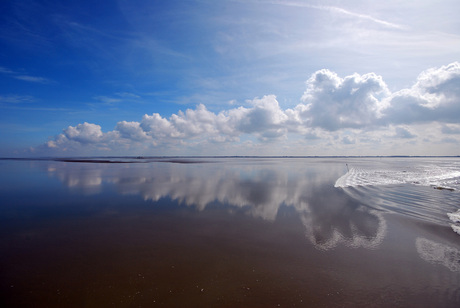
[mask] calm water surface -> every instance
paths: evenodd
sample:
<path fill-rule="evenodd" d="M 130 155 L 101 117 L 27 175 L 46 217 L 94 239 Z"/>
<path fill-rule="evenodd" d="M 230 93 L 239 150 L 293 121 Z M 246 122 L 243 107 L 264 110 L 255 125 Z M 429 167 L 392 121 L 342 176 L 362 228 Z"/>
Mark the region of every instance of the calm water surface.
<path fill-rule="evenodd" d="M 50 160 L 26 161 L 0 160 L 0 304 L 4 307 L 279 307 L 460 307 L 460 235 L 455 232 L 460 223 L 454 220 L 460 205 L 459 181 L 460 159 L 346 158 L 194 158 L 128 159 L 105 160 L 55 161 Z"/>

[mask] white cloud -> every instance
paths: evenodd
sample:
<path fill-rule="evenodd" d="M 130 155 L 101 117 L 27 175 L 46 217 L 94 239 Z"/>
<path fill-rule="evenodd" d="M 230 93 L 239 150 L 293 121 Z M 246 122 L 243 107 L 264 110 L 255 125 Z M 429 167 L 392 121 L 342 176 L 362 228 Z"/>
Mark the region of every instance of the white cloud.
<path fill-rule="evenodd" d="M 57 148 L 57 145 L 55 141 L 51 140 L 49 140 L 46 144 L 47 147 L 50 148 Z"/>
<path fill-rule="evenodd" d="M 184 113 L 180 111 L 177 115 L 173 114 L 170 119 L 171 124 L 172 124 L 180 136 L 187 138 L 194 138 L 206 134 L 212 135 L 217 132 L 216 127 L 216 120 L 217 116 L 213 113 L 207 110 L 204 105 L 200 104 L 195 110 L 187 109 Z"/>
<path fill-rule="evenodd" d="M 140 126 L 140 122 L 132 122 L 122 121 L 117 123 L 115 130 L 119 132 L 120 133 L 120 137 L 128 139 L 134 141 L 143 141 L 151 138 L 146 134 L 146 133 Z"/>
<path fill-rule="evenodd" d="M 85 148 L 101 148 L 108 136 L 112 135 L 114 134 L 105 134 L 101 131 L 101 127 L 98 125 L 85 122 L 83 124 L 79 124 L 75 126 L 70 126 L 63 130 L 63 132 L 55 137 L 54 140 L 50 140 L 44 144 L 41 150 L 46 149 L 59 152 L 75 151 L 80 152 L 85 150 Z"/>
<path fill-rule="evenodd" d="M 420 74 L 412 87 L 391 93 L 381 77 L 373 73 L 361 75 L 356 73 L 342 78 L 332 71 L 324 69 L 314 73 L 306 82 L 306 89 L 299 104 L 293 108 L 283 110 L 274 94 L 247 101 L 248 107 L 236 107 L 216 113 L 210 111 L 201 103 L 194 109 L 177 112 L 166 119 L 157 113 L 143 116 L 140 122 L 119 121 L 114 130 L 104 133 L 99 125 L 87 123 L 70 126 L 46 144 L 46 148 L 54 150 L 89 147 L 106 150 L 154 151 L 173 147 L 181 153 L 195 148 L 207 152 L 210 148 L 219 153 L 225 150 L 251 151 L 248 147 L 266 152 L 265 142 L 277 154 L 292 155 L 292 149 L 305 154 L 301 147 L 319 152 L 309 154 L 331 153 L 332 148 L 336 154 L 345 154 L 343 151 L 355 150 L 346 154 L 363 154 L 363 146 L 371 144 L 377 150 L 394 150 L 417 151 L 424 142 L 442 142 L 443 134 L 459 134 L 460 103 L 460 63 L 455 62 L 446 66 L 428 70 Z M 405 148 L 399 148 L 398 140 L 411 139 L 410 143 L 404 143 Z M 450 151 L 455 146 L 451 143 L 450 148 L 439 147 L 444 151 Z"/>
<path fill-rule="evenodd" d="M 83 124 L 79 124 L 75 127 L 71 126 L 64 130 L 64 134 L 69 140 L 73 140 L 82 143 L 93 143 L 97 142 L 101 140 L 103 134 L 99 125 L 92 124 L 85 122 Z"/>
<path fill-rule="evenodd" d="M 179 137 L 179 133 L 176 130 L 168 120 L 162 117 L 157 113 L 155 113 L 150 116 L 148 115 L 144 115 L 140 124 L 141 128 L 152 137 L 156 139 L 172 137 L 174 138 Z"/>
<path fill-rule="evenodd" d="M 319 127 L 329 131 L 333 131 L 344 128 L 361 128 L 373 125 L 379 115 L 379 111 L 382 107 L 381 103 L 377 97 L 388 94 L 388 88 L 380 76 L 373 73 L 363 75 L 355 74 L 341 79 L 336 73 L 323 69 L 313 74 L 311 78 L 307 80 L 307 89 L 302 97 L 305 107 L 300 111 L 306 125 L 314 127 Z"/>
<path fill-rule="evenodd" d="M 218 142 L 231 141 L 237 141 L 238 137 L 244 134 L 253 134 L 261 139 L 269 139 L 278 137 L 286 133 L 286 129 L 284 125 L 288 117 L 281 109 L 275 96 L 269 95 L 262 98 L 257 98 L 248 102 L 253 106 L 249 108 L 240 107 L 221 112 L 217 114 L 207 110 L 205 106 L 201 104 L 194 109 L 188 109 L 184 112 L 180 111 L 176 114 L 173 114 L 170 119 L 166 119 L 155 113 L 151 115 L 144 115 L 140 126 L 146 131 L 148 135 L 155 139 L 173 138 L 174 139 L 205 139 Z"/>
<path fill-rule="evenodd" d="M 250 103 L 254 106 L 241 112 L 243 116 L 239 120 L 236 128 L 243 133 L 254 133 L 261 139 L 266 140 L 280 137 L 286 134 L 287 130 L 286 123 L 289 117 L 281 109 L 275 95 L 269 95 L 259 99 L 255 99 Z"/>
<path fill-rule="evenodd" d="M 403 124 L 417 123 L 437 121 L 449 123 L 457 123 L 460 118 L 460 62 L 455 62 L 448 65 L 422 72 L 418 77 L 416 83 L 410 89 L 404 89 L 394 93 L 388 98 L 387 105 L 382 111 L 383 116 L 381 120 L 386 123 Z"/>

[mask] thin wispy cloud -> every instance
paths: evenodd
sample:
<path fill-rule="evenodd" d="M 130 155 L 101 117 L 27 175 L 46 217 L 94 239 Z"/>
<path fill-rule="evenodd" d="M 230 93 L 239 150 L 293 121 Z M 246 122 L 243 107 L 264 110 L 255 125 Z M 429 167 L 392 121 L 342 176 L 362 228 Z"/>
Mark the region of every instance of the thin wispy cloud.
<path fill-rule="evenodd" d="M 34 101 L 35 99 L 34 97 L 25 95 L 4 95 L 6 96 L 1 95 L 0 98 L 0 103 L 16 104 L 23 103 L 29 103 Z"/>
<path fill-rule="evenodd" d="M 330 6 L 311 6 L 311 8 L 312 8 L 334 12 L 354 17 L 361 19 L 370 21 L 390 28 L 401 29 L 406 29 L 407 27 L 376 18 L 369 15 L 356 13 L 354 12 L 349 11 L 342 8 Z"/>
<path fill-rule="evenodd" d="M 11 70 L 4 67 L 1 67 L 0 65 L 0 73 L 9 74 L 13 74 L 15 73 Z"/>
<path fill-rule="evenodd" d="M 19 80 L 35 83 L 48 84 L 55 83 L 55 82 L 45 77 L 35 76 L 22 73 L 24 72 L 14 71 L 4 67 L 0 67 L 0 73 L 2 73 L 12 78 Z"/>
<path fill-rule="evenodd" d="M 142 97 L 134 93 L 128 92 L 117 92 L 112 95 L 101 95 L 93 97 L 96 101 L 101 102 L 108 105 L 113 105 L 119 103 L 127 103 L 138 102 L 142 101 Z"/>
<path fill-rule="evenodd" d="M 103 103 L 108 104 L 113 104 L 118 103 L 122 101 L 123 100 L 119 98 L 115 98 L 106 96 L 95 96 L 94 99 Z"/>
<path fill-rule="evenodd" d="M 270 1 L 266 2 L 260 2 L 262 3 L 266 3 L 284 6 L 294 7 L 315 9 L 327 11 L 333 13 L 337 13 L 357 18 L 362 20 L 366 20 L 383 26 L 396 29 L 400 29 L 402 30 L 407 28 L 406 26 L 386 21 L 369 15 L 363 14 L 358 13 L 347 10 L 340 7 L 323 5 L 314 5 L 306 3 L 299 2 L 283 1 Z"/>
<path fill-rule="evenodd" d="M 78 111 L 69 108 L 49 107 L 31 106 L 27 106 L 15 104 L 14 105 L 10 104 L 12 105 L 2 106 L 3 109 L 17 110 L 28 111 L 40 111 L 49 112 L 47 111 L 56 112 L 65 112 L 67 113 L 72 112 L 76 112 Z"/>
<path fill-rule="evenodd" d="M 36 83 L 47 84 L 53 83 L 52 81 L 46 78 L 42 77 L 33 76 L 27 75 L 14 75 L 13 78 L 24 81 Z"/>

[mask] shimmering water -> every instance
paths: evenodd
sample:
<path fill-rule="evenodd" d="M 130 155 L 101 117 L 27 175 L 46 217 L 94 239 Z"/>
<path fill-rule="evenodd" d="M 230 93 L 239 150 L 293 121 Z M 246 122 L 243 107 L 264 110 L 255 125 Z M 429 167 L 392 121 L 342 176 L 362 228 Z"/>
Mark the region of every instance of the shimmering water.
<path fill-rule="evenodd" d="M 98 158 L 24 161 L 0 160 L 0 302 L 5 307 L 102 307 L 174 306 L 181 307 L 273 307 L 281 306 L 348 307 L 429 306 L 458 307 L 460 303 L 460 235 L 454 232 L 459 225 L 457 212 L 460 208 L 458 182 L 460 159 L 445 158 L 188 158 Z"/>

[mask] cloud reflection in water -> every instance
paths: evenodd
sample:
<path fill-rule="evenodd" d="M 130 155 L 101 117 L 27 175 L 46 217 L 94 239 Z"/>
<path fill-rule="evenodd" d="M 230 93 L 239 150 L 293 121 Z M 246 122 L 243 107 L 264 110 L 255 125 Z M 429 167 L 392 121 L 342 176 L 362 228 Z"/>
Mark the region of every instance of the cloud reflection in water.
<path fill-rule="evenodd" d="M 446 267 L 450 270 L 456 272 L 460 271 L 460 251 L 450 246 L 432 241 L 425 238 L 420 237 L 416 239 L 416 248 L 421 258 L 428 262 L 436 264 L 441 264 Z"/>
<path fill-rule="evenodd" d="M 307 239 L 318 249 L 327 250 L 334 248 L 341 243 L 349 247 L 375 248 L 381 243 L 386 233 L 386 223 L 380 212 L 358 203 L 340 190 L 334 187 L 334 183 L 343 171 L 341 165 L 293 159 L 280 161 L 259 160 L 221 161 L 203 164 L 174 164 L 161 162 L 141 164 L 97 164 L 50 162 L 47 168 L 49 174 L 56 177 L 73 189 L 77 188 L 84 193 L 95 193 L 100 192 L 104 183 L 113 185 L 119 194 L 139 194 L 146 200 L 157 201 L 163 198 L 169 198 L 187 206 L 192 206 L 201 212 L 212 203 L 218 202 L 227 206 L 240 208 L 253 217 L 271 221 L 276 220 L 280 207 L 285 206 L 294 208 L 304 226 Z"/>

